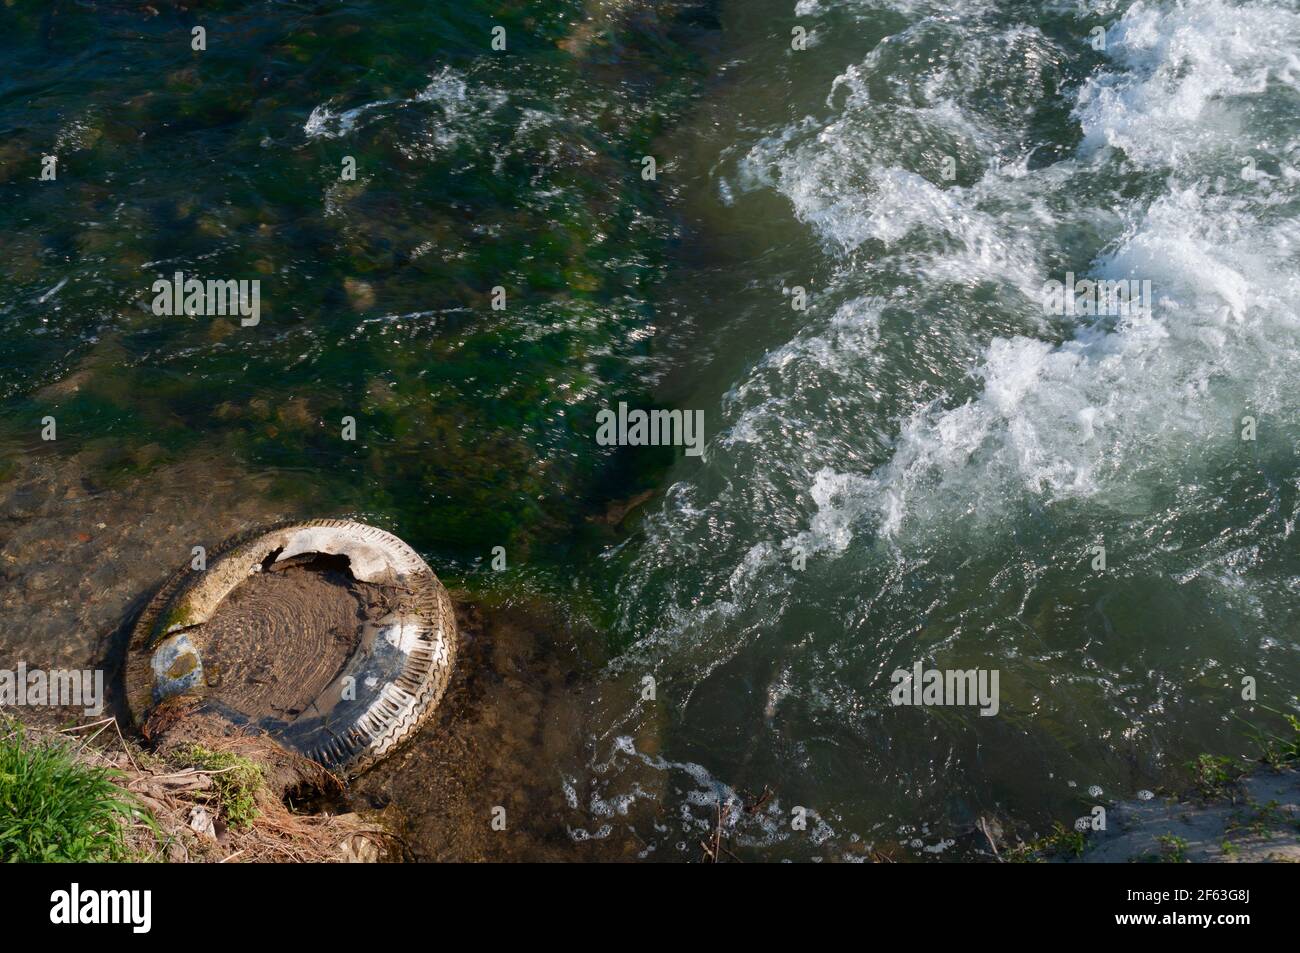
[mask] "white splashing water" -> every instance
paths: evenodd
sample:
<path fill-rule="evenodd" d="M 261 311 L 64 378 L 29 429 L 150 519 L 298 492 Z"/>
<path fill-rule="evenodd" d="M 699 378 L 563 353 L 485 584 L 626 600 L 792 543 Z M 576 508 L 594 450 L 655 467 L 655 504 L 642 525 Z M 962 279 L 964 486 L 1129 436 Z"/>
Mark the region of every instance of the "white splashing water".
<path fill-rule="evenodd" d="M 882 260 L 903 277 L 903 294 L 927 300 L 989 283 L 1001 289 L 996 305 L 1017 316 L 1020 331 L 987 339 L 946 326 L 976 352 L 973 395 L 955 405 L 950 396 L 920 400 L 894 420 L 826 413 L 825 399 L 871 392 L 888 365 L 878 328 L 891 297 L 847 295 L 736 381 L 724 404 L 725 428 L 710 449 L 708 476 L 673 487 L 622 593 L 627 624 L 649 650 L 686 640 L 718 640 L 717 623 L 735 618 L 761 592 L 783 605 L 790 599 L 789 551 L 835 556 L 884 543 L 901 553 L 948 539 L 963 519 L 987 534 L 1025 514 L 1073 501 L 1141 513 L 1156 487 L 1194 484 L 1203 465 L 1233 445 L 1243 414 L 1269 420 L 1276 438 L 1300 436 L 1300 276 L 1295 206 L 1300 148 L 1295 122 L 1260 107 L 1262 96 L 1294 105 L 1300 88 L 1300 16 L 1288 6 L 1200 1 L 1132 4 L 1106 35 L 1109 64 L 1070 92 L 1081 140 L 1073 155 L 1047 165 L 1031 164 L 1023 118 L 1069 57 L 1035 27 L 924 17 L 839 76 L 828 91 L 826 118 L 806 117 L 756 142 L 735 172 L 742 190 L 777 190 L 840 262 L 844 285 Z M 1153 312 L 1051 334 L 1038 309 L 1043 281 L 1062 278 L 1073 235 L 1090 228 L 1098 236 L 1096 257 L 1082 269 L 1092 277 L 1151 279 L 1157 300 Z M 941 155 L 999 157 L 970 185 L 938 184 L 932 166 Z M 927 72 L 889 69 L 907 51 L 948 42 L 957 52 Z M 999 78 L 1008 89 L 1006 109 L 978 107 L 974 96 Z M 1239 173 L 1247 156 L 1265 171 L 1246 183 Z M 1120 197 L 1114 184 L 1121 179 L 1139 184 Z M 707 539 L 708 561 L 690 555 Z M 803 392 L 818 387 L 820 406 Z"/>
<path fill-rule="evenodd" d="M 465 76 L 450 67 L 444 67 L 440 72 L 432 76 L 428 85 L 412 97 L 384 99 L 339 111 L 327 103 L 314 107 L 303 128 L 304 134 L 310 139 L 326 138 L 333 139 L 341 138 L 384 118 L 397 110 L 423 104 L 435 106 L 436 114 L 429 129 L 433 144 L 446 149 L 477 131 L 480 122 L 508 100 L 504 93 L 490 87 L 473 87 Z"/>
<path fill-rule="evenodd" d="M 1151 279 L 1159 302 L 1152 317 L 1128 317 L 1111 330 L 1088 326 L 1059 347 L 1028 336 L 993 341 L 977 374 L 985 382 L 981 396 L 955 409 L 920 411 L 903 425 L 890 463 L 828 504 L 875 512 L 889 537 L 952 516 L 955 508 L 992 507 L 1009 485 L 1048 501 L 1079 495 L 1126 500 L 1154 471 L 1176 478 L 1198 446 L 1209 449 L 1236 439 L 1236 420 L 1248 411 L 1295 427 L 1298 406 L 1292 382 L 1300 371 L 1300 272 L 1296 268 L 1298 221 L 1269 215 L 1269 209 L 1292 198 L 1285 188 L 1259 177 L 1251 189 L 1224 188 L 1205 172 L 1220 157 L 1231 172 L 1248 112 L 1231 98 L 1261 93 L 1270 77 L 1295 88 L 1300 18 L 1281 8 L 1237 10 L 1222 4 L 1196 4 L 1161 11 L 1138 4 L 1110 33 L 1109 48 L 1121 71 L 1104 74 L 1084 86 L 1076 112 L 1085 134 L 1075 176 L 1115 159 L 1102 146 L 1122 149 L 1130 164 L 1168 174 L 1167 191 L 1149 204 L 1135 202 L 1120 211 L 1124 224 L 1113 251 L 1094 263 L 1095 276 Z M 1273 144 L 1285 170 L 1298 149 L 1294 140 Z M 832 542 L 813 529 L 800 538 L 815 549 Z M 995 257 L 993 266 L 1012 269 L 1030 255 Z M 971 216 L 966 247 L 988 247 L 969 231 L 981 227 L 978 215 Z M 1021 282 L 1029 288 L 1052 276 L 1040 273 Z"/>

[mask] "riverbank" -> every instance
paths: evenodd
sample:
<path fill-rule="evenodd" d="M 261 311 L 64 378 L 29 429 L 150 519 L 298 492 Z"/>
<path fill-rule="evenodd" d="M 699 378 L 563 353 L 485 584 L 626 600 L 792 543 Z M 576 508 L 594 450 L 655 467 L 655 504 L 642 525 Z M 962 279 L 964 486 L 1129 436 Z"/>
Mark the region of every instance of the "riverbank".
<path fill-rule="evenodd" d="M 1144 791 L 1136 798 L 1094 805 L 1071 827 L 1059 823 L 1051 834 L 1000 852 L 1001 826 L 985 821 L 979 827 L 997 859 L 1016 862 L 1147 863 L 1300 863 L 1300 717 L 1286 716 L 1284 734 L 1259 734 L 1262 756 L 1251 763 L 1205 753 L 1186 767 L 1192 786 L 1178 791 Z"/>
<path fill-rule="evenodd" d="M 611 859 L 632 856 L 644 846 L 634 837 L 587 837 L 600 826 L 588 803 L 569 805 L 564 784 L 591 784 L 593 758 L 588 739 L 601 732 L 591 721 L 597 676 L 605 662 L 602 637 L 529 598 L 495 599 L 462 589 L 454 591 L 462 647 L 453 683 L 435 715 L 413 741 L 353 785 L 312 793 L 314 806 L 335 815 L 386 811 L 402 844 L 396 855 L 410 859 L 571 859 L 576 854 Z M 233 533 L 276 520 L 305 516 L 293 500 L 277 493 L 274 478 L 254 478 L 233 464 L 211 456 L 159 467 L 114 484 L 98 483 L 84 457 L 47 454 L 22 455 L 0 486 L 0 584 L 0 626 L 7 634 L 7 658 L 33 669 L 97 670 L 105 674 L 104 714 L 129 727 L 121 684 L 126 635 L 144 603 L 176 566 L 189 562 L 192 544 L 211 547 Z M 97 724 L 102 719 L 73 709 L 11 708 L 37 731 L 56 732 L 71 724 Z M 499 805 L 507 810 L 506 833 L 491 828 L 492 810 Z M 121 752 L 105 751 L 103 765 L 121 769 Z M 657 751 L 657 741 L 643 734 L 636 740 L 645 751 Z M 142 752 L 123 731 L 137 762 Z"/>
<path fill-rule="evenodd" d="M 278 779 L 284 756 L 263 739 L 251 736 L 215 737 L 162 750 L 148 750 L 123 733 L 113 717 L 56 730 L 25 724 L 0 709 L 0 812 L 6 821 L 0 843 L 0 861 L 13 862 L 372 862 L 399 855 L 399 848 L 381 812 L 337 814 L 301 812 L 293 804 L 294 792 L 283 788 Z"/>
<path fill-rule="evenodd" d="M 1159 798 L 1121 802 L 1109 813 L 1107 829 L 1090 837 L 1079 863 L 1158 862 L 1193 863 L 1300 863 L 1300 771 L 1293 767 L 1276 770 L 1263 765 L 1205 797 L 1191 799 Z"/>
<path fill-rule="evenodd" d="M 12 816 L 0 845 L 0 860 L 119 860 L 150 862 L 295 862 L 644 860 L 648 853 L 644 840 L 580 837 L 562 821 L 578 807 L 534 790 L 538 759 L 555 759 L 552 767 L 563 771 L 581 705 L 566 711 L 530 691 L 525 673 L 546 671 L 521 618 L 486 619 L 471 607 L 462 607 L 462 623 L 475 658 L 460 668 L 438 717 L 403 750 L 350 785 L 335 776 L 289 764 L 284 751 L 257 736 L 208 734 L 199 741 L 178 740 L 153 750 L 140 744 L 109 717 L 58 730 L 26 724 L 0 708 L 0 771 L 5 777 L 0 806 Z M 1013 846 L 999 822 L 983 818 L 977 828 L 989 847 L 979 859 L 998 862 L 1153 863 L 1300 863 L 1300 768 L 1296 764 L 1299 733 L 1262 761 L 1245 767 L 1206 754 L 1194 766 L 1197 788 L 1180 796 L 1152 794 L 1095 809 L 1085 819 L 1100 829 L 1059 827 L 1046 837 Z M 701 860 L 739 859 L 725 847 L 733 829 L 723 821 L 735 808 L 720 809 L 715 843 L 706 837 Z M 905 858 L 899 845 L 865 853 L 863 861 L 890 862 Z M 59 811 L 26 809 L 35 803 L 57 803 Z"/>

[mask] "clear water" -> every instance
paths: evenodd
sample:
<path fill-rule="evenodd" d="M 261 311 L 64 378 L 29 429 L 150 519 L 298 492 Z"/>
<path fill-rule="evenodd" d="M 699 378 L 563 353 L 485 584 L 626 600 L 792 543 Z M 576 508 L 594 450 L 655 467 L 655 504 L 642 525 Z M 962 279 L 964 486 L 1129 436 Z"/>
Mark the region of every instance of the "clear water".
<path fill-rule="evenodd" d="M 13 469 L 38 454 L 124 481 L 203 455 L 269 480 L 300 509 L 356 512 L 401 532 L 451 581 L 498 594 L 525 591 L 594 626 L 605 662 L 583 687 L 591 712 L 574 742 L 579 766 L 530 779 L 568 802 L 560 837 L 638 840 L 655 859 L 694 857 L 719 798 L 775 792 L 762 810 L 736 821 L 737 849 L 760 857 L 853 858 L 890 843 L 919 858 L 961 856 L 976 817 L 991 813 L 1040 830 L 1104 799 L 1177 783 L 1197 753 L 1248 754 L 1251 729 L 1300 704 L 1299 394 L 1300 9 L 1290 2 L 724 1 L 717 5 L 619 4 L 458 4 L 452 12 L 353 2 L 326 14 L 291 5 L 219 4 L 206 56 L 178 41 L 193 15 L 87 5 L 61 18 L 18 3 L 0 43 L 14 69 L 2 81 L 0 384 Z M 143 305 L 149 280 L 173 269 L 264 279 L 261 333 L 153 317 Z M 619 400 L 705 410 L 706 457 L 596 446 L 594 412 Z M 1000 671 L 1001 711 L 890 706 L 890 672 L 915 664 Z M 1151 315 L 1101 319 L 1043 314 L 1042 283 L 1066 275 L 1151 280 Z M 34 422 L 51 410 L 74 424 L 57 450 L 36 443 Z M 656 492 L 616 531 L 591 518 L 649 488 Z M 34 158 L 55 142 L 64 158 L 58 184 L 36 182 Z M 504 19 L 514 53 L 492 58 L 483 37 Z M 364 424 L 356 447 L 338 441 L 336 419 L 351 412 Z M 492 545 L 511 553 L 506 574 L 485 572 Z M 342 155 L 358 157 L 358 182 L 337 181 Z M 659 181 L 640 180 L 641 155 L 659 157 Z M 793 806 L 812 812 L 808 832 L 789 830 Z M 487 305 L 494 284 L 511 289 L 506 312 Z M 1257 680 L 1259 704 L 1241 700 L 1242 676 Z M 811 35 L 807 51 L 789 49 L 794 24 Z M 791 309 L 793 287 L 808 289 L 807 311 Z M 74 395 L 49 386 L 81 373 Z"/>

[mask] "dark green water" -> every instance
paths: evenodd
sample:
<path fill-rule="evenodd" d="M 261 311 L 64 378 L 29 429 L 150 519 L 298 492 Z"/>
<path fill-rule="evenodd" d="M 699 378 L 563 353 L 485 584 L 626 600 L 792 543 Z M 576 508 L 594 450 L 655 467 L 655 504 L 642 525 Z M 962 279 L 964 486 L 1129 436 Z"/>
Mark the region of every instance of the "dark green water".
<path fill-rule="evenodd" d="M 266 508 L 358 515 L 401 533 L 448 579 L 500 601 L 522 592 L 585 624 L 574 656 L 602 660 L 573 691 L 576 768 L 529 763 L 519 784 L 563 800 L 556 839 L 634 841 L 655 859 L 695 858 L 718 799 L 773 789 L 765 811 L 736 821 L 737 849 L 756 857 L 859 858 L 874 844 L 921 858 L 969 853 L 978 815 L 1013 817 L 1027 833 L 1085 814 L 1091 804 L 1185 781 L 1185 763 L 1203 751 L 1248 755 L 1251 729 L 1300 704 L 1300 397 L 1297 13 L 1290 3 L 754 1 L 589 3 L 217 3 L 191 13 L 166 4 L 18 3 L 1 8 L 0 53 L 0 406 L 14 521 L 31 553 L 41 535 L 72 531 L 60 504 L 25 505 L 31 460 L 77 477 L 103 499 L 201 465 L 219 477 L 159 496 L 158 513 Z M 708 453 L 597 445 L 594 414 L 619 402 L 705 411 Z M 151 282 L 179 270 L 201 278 L 261 280 L 262 321 L 153 315 Z M 890 672 L 923 665 L 1000 671 L 1001 711 L 890 706 Z M 1043 313 L 1042 284 L 1066 274 L 1151 280 L 1152 314 L 1101 320 Z M 57 598 L 25 579 L 7 618 Z M 41 155 L 58 154 L 58 179 L 40 181 Z M 793 806 L 812 811 L 807 833 L 789 829 Z M 190 49 L 192 26 L 206 26 L 207 51 Z M 1241 699 L 1241 678 L 1256 680 L 1259 704 Z M 810 33 L 808 50 L 790 49 L 794 25 Z M 58 420 L 58 441 L 39 439 L 45 416 Z M 642 179 L 642 156 L 658 158 L 658 180 Z M 809 290 L 808 310 L 790 308 L 795 285 Z M 507 51 L 489 49 L 495 25 L 506 27 Z M 487 571 L 497 545 L 510 568 Z"/>
<path fill-rule="evenodd" d="M 582 45 L 569 41 L 583 4 L 340 5 L 229 3 L 186 14 L 163 4 L 155 17 L 134 4 L 20 4 L 5 11 L 3 100 L 4 195 L 0 224 L 6 236 L 0 390 L 13 434 L 50 412 L 62 421 L 61 447 L 103 446 L 105 467 L 131 473 L 198 452 L 229 454 L 251 469 L 294 473 L 312 503 L 382 515 L 444 564 L 467 568 L 498 544 L 521 558 L 538 542 L 568 548 L 605 496 L 633 487 L 654 461 L 618 461 L 590 441 L 590 419 L 611 394 L 642 394 L 654 312 L 649 298 L 662 273 L 671 228 L 656 184 L 641 182 L 639 159 L 690 99 L 698 65 L 684 44 L 699 30 L 667 13 Z M 150 310 L 152 281 L 178 271 L 201 278 L 261 279 L 262 323 L 157 317 Z M 41 400 L 41 387 L 82 368 L 90 372 L 72 399 Z M 507 28 L 508 55 L 487 56 L 493 25 Z M 40 156 L 59 153 L 58 180 L 38 181 Z M 207 51 L 191 50 L 190 29 L 201 22 L 209 38 Z M 345 414 L 359 421 L 355 443 L 340 438 Z M 356 160 L 355 181 L 340 178 L 345 155 Z M 505 310 L 490 308 L 494 286 L 506 289 Z"/>

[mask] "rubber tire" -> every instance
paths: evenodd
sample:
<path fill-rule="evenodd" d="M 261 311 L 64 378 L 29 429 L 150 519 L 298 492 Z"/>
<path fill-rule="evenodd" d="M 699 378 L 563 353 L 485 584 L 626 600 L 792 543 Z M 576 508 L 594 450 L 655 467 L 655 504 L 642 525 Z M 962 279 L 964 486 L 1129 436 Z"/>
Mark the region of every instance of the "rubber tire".
<path fill-rule="evenodd" d="M 331 741 L 305 750 L 290 744 L 301 754 L 340 773 L 356 775 L 368 769 L 414 735 L 438 705 L 450 681 L 458 643 L 454 610 L 445 588 L 417 553 L 395 535 L 373 526 L 352 521 L 327 519 L 276 523 L 233 536 L 208 553 L 206 571 L 197 571 L 185 564 L 164 583 L 142 611 L 130 633 L 125 676 L 128 706 L 138 729 L 158 701 L 152 659 L 158 645 L 198 623 L 167 623 L 181 605 L 193 612 L 195 601 L 201 603 L 199 623 L 205 620 L 236 584 L 260 567 L 267 556 L 303 530 L 329 536 L 332 531 L 378 548 L 397 570 L 405 594 L 399 598 L 403 618 L 411 621 L 419 635 L 420 657 L 409 658 L 401 677 L 379 686 L 380 696 L 393 685 L 392 697 L 405 696 L 411 701 L 383 705 L 377 717 L 373 705 L 331 733 Z M 201 691 L 193 696 L 201 701 Z"/>

